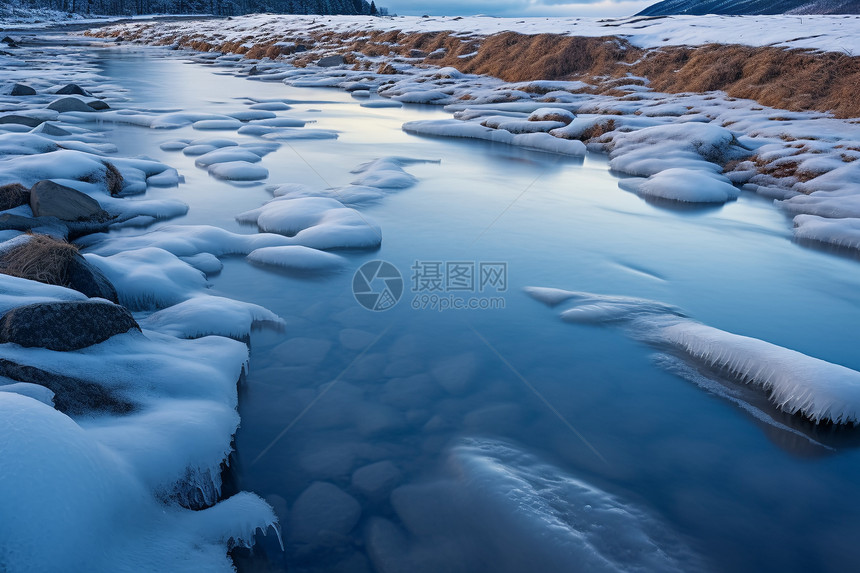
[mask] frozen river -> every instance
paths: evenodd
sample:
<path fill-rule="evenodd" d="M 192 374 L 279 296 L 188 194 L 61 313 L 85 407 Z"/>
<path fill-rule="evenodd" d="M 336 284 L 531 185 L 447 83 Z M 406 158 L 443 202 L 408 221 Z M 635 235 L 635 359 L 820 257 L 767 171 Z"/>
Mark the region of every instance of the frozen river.
<path fill-rule="evenodd" d="M 739 571 L 848 571 L 858 560 L 860 439 L 855 431 L 820 428 L 771 408 L 755 392 L 733 400 L 673 373 L 655 348 L 624 327 L 567 323 L 522 290 L 530 285 L 658 300 L 709 326 L 762 340 L 859 370 L 860 266 L 853 260 L 800 246 L 792 241 L 791 220 L 764 198 L 745 193 L 725 206 L 695 210 L 668 209 L 621 190 L 604 157 L 594 154 L 578 159 L 487 143 L 411 136 L 400 129 L 406 121 L 450 117 L 435 107 L 369 108 L 345 91 L 252 81 L 162 50 L 111 46 L 79 48 L 109 81 L 129 90 L 127 106 L 218 113 L 244 108 L 249 100 L 283 100 L 292 108 L 277 114 L 315 122 L 307 128 L 337 130 L 338 139 L 287 141 L 260 162 L 270 173 L 265 183 L 239 185 L 213 178 L 181 152 L 159 149 L 168 140 L 223 136 L 243 144 L 260 139 L 233 131 L 205 133 L 188 127 L 167 131 L 127 125 L 105 126 L 121 155 L 146 155 L 179 169 L 186 181 L 177 188 L 147 190 L 147 198 L 178 198 L 191 206 L 187 215 L 164 224 L 209 224 L 242 233 L 257 233 L 234 218 L 272 198 L 265 185 L 297 183 L 319 188 L 343 186 L 357 177 L 349 171 L 370 160 L 392 156 L 431 160 L 403 165 L 418 183 L 358 208 L 380 226 L 383 238 L 379 250 L 340 251 L 348 264 L 329 272 L 288 272 L 251 264 L 242 257 L 224 259 L 224 270 L 210 278 L 212 294 L 260 304 L 286 319 L 284 331 L 256 330 L 251 338 L 251 371 L 240 391 L 240 423 L 230 487 L 257 492 L 274 506 L 282 522 L 287 552 L 263 538 L 253 556 L 237 555 L 240 571 L 559 571 L 696 569 Z M 366 310 L 354 294 L 356 269 L 378 259 L 398 269 L 403 285 L 397 304 L 385 311 Z M 480 308 L 439 310 L 446 303 Z M 592 561 L 598 553 L 615 561 Z"/>

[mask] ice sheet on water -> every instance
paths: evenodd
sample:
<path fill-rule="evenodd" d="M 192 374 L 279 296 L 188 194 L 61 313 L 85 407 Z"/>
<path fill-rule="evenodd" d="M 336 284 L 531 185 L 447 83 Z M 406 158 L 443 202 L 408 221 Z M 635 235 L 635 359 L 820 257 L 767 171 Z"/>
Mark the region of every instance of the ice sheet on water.
<path fill-rule="evenodd" d="M 632 503 L 565 472 L 505 442 L 486 439 L 463 439 L 449 450 L 442 478 L 429 483 L 403 486 L 392 493 L 392 503 L 398 516 L 412 535 L 398 534 L 395 527 L 370 532 L 368 539 L 369 551 L 377 566 L 394 564 L 407 570 L 420 564 L 432 563 L 434 570 L 489 570 L 501 572 L 542 571 L 550 573 L 571 571 L 572 563 L 578 570 L 595 572 L 648 571 L 680 572 L 701 570 L 701 560 L 660 520 Z"/>
<path fill-rule="evenodd" d="M 550 304 L 571 303 L 570 307 L 560 313 L 564 320 L 579 322 L 625 323 L 633 336 L 663 348 L 668 347 L 688 360 L 708 366 L 740 382 L 760 388 L 777 408 L 789 414 L 800 414 L 816 423 L 826 421 L 839 424 L 860 422 L 860 372 L 757 339 L 722 331 L 687 318 L 675 308 L 660 302 L 643 299 L 530 287 L 525 291 L 537 299 Z"/>

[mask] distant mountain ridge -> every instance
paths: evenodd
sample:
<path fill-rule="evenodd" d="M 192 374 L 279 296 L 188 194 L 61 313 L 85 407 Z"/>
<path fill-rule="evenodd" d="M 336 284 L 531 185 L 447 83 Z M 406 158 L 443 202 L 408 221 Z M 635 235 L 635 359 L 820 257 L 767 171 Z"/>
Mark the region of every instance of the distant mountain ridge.
<path fill-rule="evenodd" d="M 636 15 L 649 16 L 718 14 L 729 15 L 803 14 L 860 14 L 860 0 L 677 0 L 664 0 L 646 8 Z"/>

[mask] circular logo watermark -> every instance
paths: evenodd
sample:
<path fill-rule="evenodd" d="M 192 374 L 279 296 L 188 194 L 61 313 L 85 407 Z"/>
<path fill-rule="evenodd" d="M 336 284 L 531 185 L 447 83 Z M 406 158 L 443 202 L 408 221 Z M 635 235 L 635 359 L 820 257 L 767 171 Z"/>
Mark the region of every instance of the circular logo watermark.
<path fill-rule="evenodd" d="M 404 289 L 404 283 L 403 278 L 399 270 L 389 262 L 380 260 L 374 260 L 363 264 L 356 272 L 353 279 L 352 288 L 354 296 L 357 302 L 369 310 L 376 311 L 385 311 L 395 306 L 402 296 Z"/>

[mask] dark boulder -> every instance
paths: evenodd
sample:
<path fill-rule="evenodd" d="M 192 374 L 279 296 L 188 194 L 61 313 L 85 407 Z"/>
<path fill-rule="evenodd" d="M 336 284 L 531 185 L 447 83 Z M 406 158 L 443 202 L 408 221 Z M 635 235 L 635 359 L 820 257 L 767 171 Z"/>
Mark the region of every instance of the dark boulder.
<path fill-rule="evenodd" d="M 55 217 L 64 221 L 105 220 L 107 215 L 98 202 L 87 195 L 69 187 L 61 185 L 49 180 L 44 180 L 35 184 L 30 191 L 30 205 L 35 217 Z"/>
<path fill-rule="evenodd" d="M 68 136 L 72 133 L 68 131 L 48 122 L 43 122 L 41 126 L 34 131 L 34 133 L 40 133 L 51 136 Z"/>
<path fill-rule="evenodd" d="M 38 127 L 44 120 L 31 117 L 12 114 L 7 114 L 9 115 L 0 116 L 0 124 L 20 124 L 32 128 Z"/>
<path fill-rule="evenodd" d="M 73 95 L 92 96 L 92 94 L 88 92 L 76 84 L 70 83 L 55 92 L 58 95 Z"/>
<path fill-rule="evenodd" d="M 0 211 L 4 211 L 10 209 L 23 205 L 29 204 L 30 200 L 30 194 L 29 190 L 19 183 L 6 184 L 0 187 Z"/>
<path fill-rule="evenodd" d="M 87 102 L 87 105 L 94 110 L 99 111 L 110 109 L 110 106 L 105 102 L 101 100 L 95 100 Z"/>
<path fill-rule="evenodd" d="M 94 298 L 101 298 L 114 302 L 118 302 L 118 297 L 115 288 L 108 278 L 96 267 L 88 262 L 84 257 L 78 254 L 69 264 L 67 270 L 67 280 L 64 286 L 76 290 L 89 297 Z"/>
<path fill-rule="evenodd" d="M 321 58 L 317 63 L 318 66 L 323 67 L 333 67 L 345 64 L 345 60 L 343 56 L 339 55 L 332 55 Z"/>
<path fill-rule="evenodd" d="M 104 341 L 116 335 L 140 328 L 129 311 L 124 307 L 105 301 L 86 300 L 82 301 L 39 303 L 16 307 L 0 317 L 0 343 L 14 343 L 24 347 L 40 347 L 58 351 L 69 351 L 81 349 Z"/>
<path fill-rule="evenodd" d="M 29 86 L 22 84 L 16 83 L 13 87 L 11 91 L 11 96 L 25 96 L 36 95 L 36 90 Z"/>
<path fill-rule="evenodd" d="M 0 375 L 19 382 L 24 382 L 43 386 L 54 392 L 54 403 L 57 410 L 72 416 L 96 413 L 124 414 L 132 412 L 135 408 L 134 404 L 118 396 L 116 392 L 92 382 L 76 378 L 50 372 L 31 366 L 19 364 L 6 359 L 0 359 Z"/>
<path fill-rule="evenodd" d="M 5 36 L 0 42 L 4 43 L 5 44 L 9 47 L 11 48 L 15 48 L 19 47 L 17 41 L 9 36 Z"/>
<path fill-rule="evenodd" d="M 39 220 L 29 217 L 7 213 L 0 214 L 0 230 L 4 230 L 27 231 L 39 226 Z"/>
<path fill-rule="evenodd" d="M 95 110 L 82 100 L 74 97 L 66 97 L 56 100 L 48 105 L 47 108 L 61 113 L 68 112 L 93 112 Z"/>

